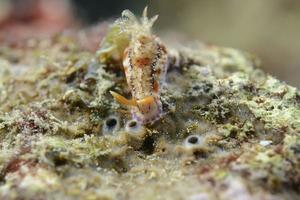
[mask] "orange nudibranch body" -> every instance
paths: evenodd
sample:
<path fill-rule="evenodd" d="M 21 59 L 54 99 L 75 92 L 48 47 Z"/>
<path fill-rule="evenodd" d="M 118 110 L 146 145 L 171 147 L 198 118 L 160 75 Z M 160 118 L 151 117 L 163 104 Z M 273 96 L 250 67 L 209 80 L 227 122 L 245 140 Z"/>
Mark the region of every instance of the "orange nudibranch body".
<path fill-rule="evenodd" d="M 129 46 L 124 50 L 123 65 L 127 82 L 130 89 L 131 90 L 132 100 L 128 100 L 124 97 L 114 92 L 111 92 L 114 97 L 122 104 L 130 106 L 132 115 L 133 118 L 145 124 L 146 123 L 152 122 L 160 118 L 162 113 L 162 104 L 160 98 L 160 90 L 162 86 L 166 72 L 168 56 L 166 48 L 159 38 L 151 33 L 151 28 L 157 17 L 157 15 L 150 19 L 147 18 L 147 7 L 145 9 L 140 23 L 131 12 L 127 10 L 123 11 L 121 19 L 116 23 L 119 23 L 122 31 L 129 33 L 130 39 Z"/>

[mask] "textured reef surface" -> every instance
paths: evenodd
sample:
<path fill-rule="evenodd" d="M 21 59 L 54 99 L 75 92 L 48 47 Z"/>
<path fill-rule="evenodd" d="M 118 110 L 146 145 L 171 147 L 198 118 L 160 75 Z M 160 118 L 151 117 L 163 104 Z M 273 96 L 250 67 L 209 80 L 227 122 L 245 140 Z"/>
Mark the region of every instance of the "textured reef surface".
<path fill-rule="evenodd" d="M 143 125 L 134 120 L 127 108 L 116 102 L 108 91 L 115 91 L 129 98 L 130 93 L 122 67 L 122 52 L 129 41 L 112 26 L 105 34 L 105 28 L 101 27 L 102 35 L 108 34 L 98 52 L 89 51 L 89 45 L 94 45 L 95 36 L 100 37 L 98 29 L 94 27 L 77 33 L 69 32 L 38 40 L 32 39 L 17 43 L 2 41 L 0 48 L 0 167 L 1 172 L 0 193 L 1 199 L 95 199 L 108 200 L 142 199 L 187 200 L 232 199 L 245 200 L 256 199 L 261 200 L 298 199 L 300 192 L 300 93 L 294 88 L 259 70 L 259 60 L 250 54 L 238 50 L 199 43 L 190 47 L 169 48 L 169 66 L 160 95 L 163 111 L 162 118 L 152 123 Z"/>

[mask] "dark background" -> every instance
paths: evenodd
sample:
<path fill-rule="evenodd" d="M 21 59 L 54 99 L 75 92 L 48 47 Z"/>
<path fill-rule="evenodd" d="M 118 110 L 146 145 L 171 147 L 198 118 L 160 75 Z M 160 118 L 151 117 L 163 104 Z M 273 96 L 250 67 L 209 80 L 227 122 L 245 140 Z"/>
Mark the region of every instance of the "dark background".
<path fill-rule="evenodd" d="M 130 9 L 131 11 L 140 13 L 141 11 L 145 6 L 145 5 L 149 5 L 150 1 L 142 0 L 72 0 L 75 6 L 76 11 L 80 18 L 84 20 L 84 22 L 89 23 L 97 22 L 101 20 L 103 20 L 114 17 L 118 17 L 123 10 L 126 9 Z"/>

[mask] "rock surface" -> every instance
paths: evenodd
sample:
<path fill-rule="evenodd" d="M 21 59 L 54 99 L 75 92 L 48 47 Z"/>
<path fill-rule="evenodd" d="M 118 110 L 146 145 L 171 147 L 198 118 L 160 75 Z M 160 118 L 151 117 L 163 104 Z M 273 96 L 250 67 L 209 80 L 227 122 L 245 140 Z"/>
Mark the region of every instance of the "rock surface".
<path fill-rule="evenodd" d="M 161 94 L 164 110 L 164 116 L 154 123 L 143 126 L 132 122 L 130 113 L 113 99 L 108 91 L 113 90 L 128 96 L 130 92 L 122 69 L 118 48 L 127 42 L 122 38 L 116 38 L 113 32 L 109 33 L 103 45 L 116 45 L 114 50 L 94 52 L 86 50 L 95 48 L 85 44 L 94 45 L 97 27 L 75 34 L 70 32 L 39 40 L 32 39 L 17 43 L 2 43 L 0 49 L 0 162 L 1 176 L 0 193 L 1 199 L 171 199 L 204 200 L 211 199 L 227 200 L 232 199 L 299 199 L 300 186 L 300 93 L 296 89 L 259 70 L 259 60 L 250 54 L 234 49 L 202 44 L 192 47 L 180 47 L 176 49 L 170 49 L 170 62 L 165 84 Z"/>

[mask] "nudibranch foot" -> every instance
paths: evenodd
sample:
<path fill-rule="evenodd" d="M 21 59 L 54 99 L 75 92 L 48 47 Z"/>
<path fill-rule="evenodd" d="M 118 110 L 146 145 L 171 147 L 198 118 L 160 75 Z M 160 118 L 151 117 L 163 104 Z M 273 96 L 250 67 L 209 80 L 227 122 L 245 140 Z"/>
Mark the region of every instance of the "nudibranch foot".
<path fill-rule="evenodd" d="M 162 106 L 160 100 L 152 96 L 148 96 L 142 99 L 136 100 L 137 99 L 132 99 L 130 100 L 123 96 L 113 91 L 110 91 L 111 95 L 121 104 L 127 106 L 131 106 L 131 110 L 133 118 L 143 123 L 143 124 L 155 121 L 160 118 L 162 111 Z"/>
<path fill-rule="evenodd" d="M 147 124 L 155 121 L 161 118 L 162 114 L 162 106 L 160 100 L 157 99 L 153 97 L 149 97 L 149 99 L 145 99 L 141 100 L 138 101 L 138 106 L 136 107 L 132 107 L 131 111 L 132 115 L 133 118 L 143 123 L 143 124 Z"/>

